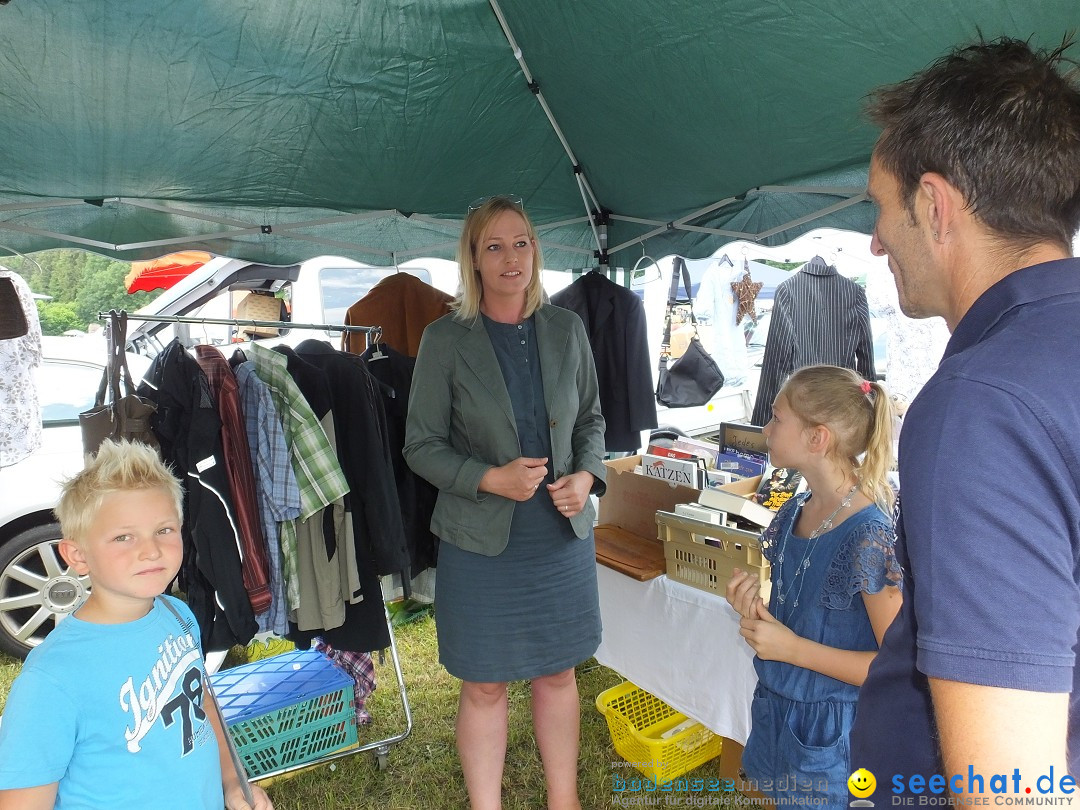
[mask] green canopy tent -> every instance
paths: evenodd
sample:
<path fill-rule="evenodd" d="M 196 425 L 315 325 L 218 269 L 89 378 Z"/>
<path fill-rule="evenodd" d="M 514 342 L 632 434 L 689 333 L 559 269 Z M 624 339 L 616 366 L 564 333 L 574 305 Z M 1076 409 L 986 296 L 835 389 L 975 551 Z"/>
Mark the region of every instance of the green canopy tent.
<path fill-rule="evenodd" d="M 420 255 L 452 258 L 462 217 L 473 198 L 496 193 L 518 193 L 539 226 L 549 268 L 594 265 L 603 249 L 612 264 L 631 265 L 643 252 L 701 257 L 736 237 L 777 245 L 819 225 L 869 231 L 873 213 L 863 194 L 874 129 L 859 116 L 863 98 L 872 87 L 904 78 L 960 41 L 1006 34 L 1053 46 L 1077 20 L 1075 0 L 1017 3 L 1012 0 L 803 0 L 797 3 L 749 0 L 228 0 L 89 2 L 85 0 L 9 0 L 0 14 L 0 253 L 74 245 L 125 260 L 148 259 L 186 247 L 262 262 L 287 263 L 330 252 L 382 266 Z"/>

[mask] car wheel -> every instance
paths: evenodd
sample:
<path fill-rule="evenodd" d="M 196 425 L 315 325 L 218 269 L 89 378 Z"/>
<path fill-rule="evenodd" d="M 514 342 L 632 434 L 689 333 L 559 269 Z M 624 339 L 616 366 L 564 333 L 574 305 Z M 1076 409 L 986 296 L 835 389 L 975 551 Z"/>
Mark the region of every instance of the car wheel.
<path fill-rule="evenodd" d="M 21 659 L 35 646 L 42 641 L 58 622 L 81 605 L 89 591 L 90 585 L 88 577 L 81 577 L 71 570 L 60 554 L 58 548 L 61 537 L 59 524 L 54 523 L 32 528 L 17 534 L 0 547 L 0 650 Z"/>

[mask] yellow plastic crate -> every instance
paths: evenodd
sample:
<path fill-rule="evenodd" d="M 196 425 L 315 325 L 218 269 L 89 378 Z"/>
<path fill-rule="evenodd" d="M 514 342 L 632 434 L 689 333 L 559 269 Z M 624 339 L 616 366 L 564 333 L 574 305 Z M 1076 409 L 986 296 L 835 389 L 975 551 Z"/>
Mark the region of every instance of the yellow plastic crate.
<path fill-rule="evenodd" d="M 648 692 L 628 681 L 602 692 L 596 699 L 597 710 L 605 717 L 616 752 L 641 773 L 658 784 L 668 782 L 720 755 L 722 738 L 700 724 L 688 718 Z M 681 726 L 683 727 L 665 739 L 663 735 Z"/>

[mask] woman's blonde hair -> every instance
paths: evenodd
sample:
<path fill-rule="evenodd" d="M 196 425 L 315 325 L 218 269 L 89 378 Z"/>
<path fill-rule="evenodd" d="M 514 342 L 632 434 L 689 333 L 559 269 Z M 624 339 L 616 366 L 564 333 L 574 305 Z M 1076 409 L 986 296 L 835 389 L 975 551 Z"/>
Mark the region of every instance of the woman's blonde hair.
<path fill-rule="evenodd" d="M 152 489 L 161 489 L 173 500 L 178 519 L 183 519 L 183 490 L 180 482 L 163 463 L 154 449 L 144 443 L 106 440 L 83 470 L 64 483 L 60 499 L 54 511 L 60 523 L 63 537 L 77 543 L 84 539 L 105 497 L 112 493 Z"/>
<path fill-rule="evenodd" d="M 542 277 L 543 258 L 534 226 L 521 205 L 510 197 L 496 196 L 488 199 L 476 208 L 470 210 L 463 225 L 457 256 L 460 274 L 460 292 L 453 305 L 458 320 L 473 320 L 479 315 L 483 289 L 477 263 L 477 252 L 494 219 L 505 211 L 513 211 L 521 216 L 525 222 L 527 234 L 533 244 L 532 276 L 526 291 L 526 299 L 523 317 L 530 317 L 544 301 Z"/>
<path fill-rule="evenodd" d="M 803 368 L 793 373 L 779 391 L 792 411 L 808 428 L 820 425 L 829 428 L 834 440 L 829 452 L 845 472 L 854 472 L 858 479 L 860 490 L 887 512 L 891 511 L 895 494 L 886 477 L 893 463 L 893 433 L 894 405 L 881 383 L 864 380 L 853 370 L 829 365 L 816 365 Z"/>

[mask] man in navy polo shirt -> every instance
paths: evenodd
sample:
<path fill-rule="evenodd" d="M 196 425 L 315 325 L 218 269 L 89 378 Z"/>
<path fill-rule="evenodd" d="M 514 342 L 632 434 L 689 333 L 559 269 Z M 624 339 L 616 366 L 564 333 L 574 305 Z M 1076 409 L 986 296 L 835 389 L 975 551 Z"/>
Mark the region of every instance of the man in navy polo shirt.
<path fill-rule="evenodd" d="M 878 91 L 869 112 L 883 130 L 870 164 L 868 193 L 880 209 L 871 249 L 889 259 L 903 312 L 912 317 L 942 316 L 953 334 L 940 366 L 907 412 L 899 449 L 901 501 L 897 556 L 905 570 L 904 602 L 862 687 L 851 745 L 851 769 L 866 768 L 876 776 L 878 807 L 893 794 L 1002 792 L 1038 797 L 1049 784 L 1057 796 L 1069 793 L 1080 770 L 1080 689 L 1075 655 L 1080 623 L 1080 260 L 1071 258 L 1070 244 L 1080 222 L 1080 89 L 1061 76 L 1061 50 L 1036 52 L 1024 42 L 1005 39 L 958 49 L 907 81 Z"/>

